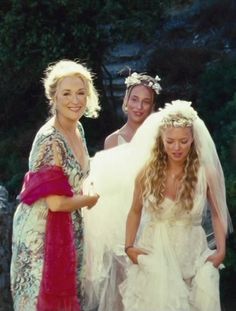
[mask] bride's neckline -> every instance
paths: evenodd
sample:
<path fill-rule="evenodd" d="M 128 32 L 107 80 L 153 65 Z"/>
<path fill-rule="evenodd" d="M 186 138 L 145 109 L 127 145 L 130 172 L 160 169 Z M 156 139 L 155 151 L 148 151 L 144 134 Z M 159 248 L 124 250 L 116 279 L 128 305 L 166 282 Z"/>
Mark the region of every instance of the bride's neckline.
<path fill-rule="evenodd" d="M 166 199 L 174 203 L 176 203 L 176 200 L 172 198 L 168 197 L 170 196 L 165 196 L 164 199 L 165 201 Z"/>

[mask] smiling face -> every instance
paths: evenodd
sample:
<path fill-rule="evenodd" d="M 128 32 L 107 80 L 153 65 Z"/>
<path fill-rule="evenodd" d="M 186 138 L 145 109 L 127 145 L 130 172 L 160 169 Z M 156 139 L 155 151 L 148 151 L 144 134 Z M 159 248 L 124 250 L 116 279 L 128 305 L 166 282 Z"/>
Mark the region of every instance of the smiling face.
<path fill-rule="evenodd" d="M 192 130 L 190 127 L 168 127 L 163 130 L 162 134 L 162 138 L 164 146 L 165 151 L 168 157 L 168 160 L 174 162 L 183 163 L 186 159 L 188 155 L 193 141 Z"/>
<path fill-rule="evenodd" d="M 76 76 L 69 76 L 62 79 L 58 84 L 56 89 L 56 93 L 54 99 L 55 107 L 58 115 L 64 118 L 68 119 L 72 121 L 76 121 L 80 119 L 83 115 L 85 111 L 86 107 L 87 91 L 84 81 L 80 77 Z"/>
<path fill-rule="evenodd" d="M 128 119 L 136 123 L 142 123 L 153 110 L 154 108 L 154 95 L 153 91 L 149 88 L 145 86 L 141 85 L 136 85 L 138 86 L 133 87 L 130 93 L 126 96 L 124 100 L 126 101 L 126 110 L 128 115 Z"/>

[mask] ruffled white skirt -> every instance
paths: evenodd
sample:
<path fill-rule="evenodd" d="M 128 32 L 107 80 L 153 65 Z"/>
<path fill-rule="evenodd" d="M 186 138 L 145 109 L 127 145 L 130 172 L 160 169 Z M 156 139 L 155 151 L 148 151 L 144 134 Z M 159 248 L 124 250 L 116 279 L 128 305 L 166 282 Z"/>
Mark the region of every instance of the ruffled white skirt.
<path fill-rule="evenodd" d="M 143 240 L 141 236 L 141 247 L 145 246 L 145 241 L 149 236 L 149 240 L 156 241 L 156 243 L 153 247 L 152 251 L 149 251 L 148 255 L 138 255 L 138 264 L 131 264 L 128 270 L 127 279 L 121 284 L 120 289 L 123 301 L 124 311 L 220 311 L 219 288 L 219 272 L 210 262 L 206 262 L 206 258 L 213 252 L 207 249 L 192 261 L 192 269 L 189 268 L 188 258 L 186 258 L 187 267 L 181 262 L 182 258 L 178 255 L 175 250 L 176 245 L 181 248 L 187 245 L 179 246 L 179 243 L 173 243 L 169 237 L 168 231 L 168 225 L 165 223 L 159 223 L 148 232 L 144 233 Z M 176 226 L 175 231 L 178 238 L 185 232 L 184 227 Z M 201 227 L 193 228 L 195 235 L 199 236 L 203 234 Z M 184 249 L 178 253 L 186 253 Z M 191 246 L 196 249 L 196 245 Z M 191 250 L 189 250 L 190 256 L 191 258 Z M 152 232 L 152 236 L 148 235 Z M 184 279 L 187 275 L 188 279 Z"/>

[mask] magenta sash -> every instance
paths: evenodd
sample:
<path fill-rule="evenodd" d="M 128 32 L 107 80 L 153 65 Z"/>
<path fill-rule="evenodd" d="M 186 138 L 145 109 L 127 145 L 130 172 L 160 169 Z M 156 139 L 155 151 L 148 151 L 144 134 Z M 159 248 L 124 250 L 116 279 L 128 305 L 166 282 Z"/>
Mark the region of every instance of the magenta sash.
<path fill-rule="evenodd" d="M 80 306 L 77 294 L 77 290 L 76 277 L 77 273 L 76 268 L 76 253 L 74 239 L 74 234 L 73 225 L 70 212 L 51 212 L 49 209 L 47 218 L 44 251 L 44 259 L 42 276 L 37 304 L 37 311 L 80 311 Z M 29 205 L 33 204 L 36 201 L 49 195 L 62 195 L 72 197 L 73 192 L 68 180 L 61 167 L 55 166 L 46 166 L 35 172 L 28 172 L 25 176 L 22 190 L 19 197 L 21 201 Z"/>

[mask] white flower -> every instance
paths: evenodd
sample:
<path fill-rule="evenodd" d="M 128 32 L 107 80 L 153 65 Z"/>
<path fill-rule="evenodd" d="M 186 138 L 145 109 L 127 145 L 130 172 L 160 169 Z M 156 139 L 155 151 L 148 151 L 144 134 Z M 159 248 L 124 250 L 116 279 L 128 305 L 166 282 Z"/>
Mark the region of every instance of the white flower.
<path fill-rule="evenodd" d="M 140 84 L 140 79 L 139 81 L 137 73 L 134 73 L 132 74 L 128 77 L 125 79 L 125 83 L 127 86 L 128 87 L 132 85 L 139 84 Z"/>
<path fill-rule="evenodd" d="M 182 100 L 176 100 L 166 104 L 164 109 L 160 109 L 161 112 L 163 117 L 163 122 L 162 120 L 163 125 L 167 125 L 165 126 L 171 125 L 175 127 L 185 127 L 192 126 L 193 121 L 197 118 L 197 113 L 192 107 L 190 102 Z"/>
<path fill-rule="evenodd" d="M 160 79 L 157 75 L 154 80 L 153 78 L 147 75 L 143 74 L 139 74 L 136 72 L 133 73 L 125 79 L 125 83 L 128 89 L 131 86 L 143 84 L 142 85 L 149 87 L 154 90 L 156 94 L 159 94 L 161 90 L 161 87 L 160 84 L 156 81 L 160 81 Z"/>
<path fill-rule="evenodd" d="M 157 81 L 161 81 L 161 79 L 157 74 L 154 79 Z"/>

